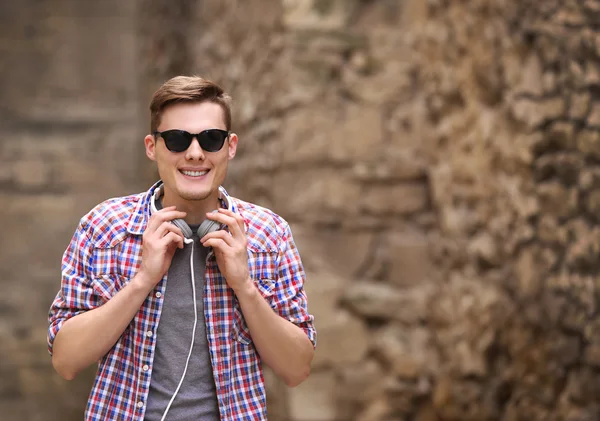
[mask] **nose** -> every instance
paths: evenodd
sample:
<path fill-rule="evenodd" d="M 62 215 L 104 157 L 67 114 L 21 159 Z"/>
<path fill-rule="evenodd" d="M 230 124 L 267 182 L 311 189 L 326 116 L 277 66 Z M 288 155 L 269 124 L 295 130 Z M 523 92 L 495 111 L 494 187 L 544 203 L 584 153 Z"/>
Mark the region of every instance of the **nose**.
<path fill-rule="evenodd" d="M 186 159 L 189 160 L 204 160 L 205 158 L 204 152 L 199 143 L 197 138 L 195 136 L 190 145 L 186 151 Z"/>

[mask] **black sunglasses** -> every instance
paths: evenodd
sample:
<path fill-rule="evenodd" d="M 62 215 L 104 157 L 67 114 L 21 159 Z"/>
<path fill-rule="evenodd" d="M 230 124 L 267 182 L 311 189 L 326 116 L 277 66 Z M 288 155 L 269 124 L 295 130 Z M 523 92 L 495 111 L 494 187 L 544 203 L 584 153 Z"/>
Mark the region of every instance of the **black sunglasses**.
<path fill-rule="evenodd" d="M 158 135 L 164 139 L 165 145 L 171 152 L 182 152 L 187 150 L 195 137 L 198 141 L 202 149 L 208 152 L 218 152 L 223 146 L 225 141 L 229 135 L 229 131 L 218 129 L 208 129 L 196 134 L 193 134 L 183 130 L 174 129 L 161 132 L 156 131 L 152 133 L 155 137 Z"/>

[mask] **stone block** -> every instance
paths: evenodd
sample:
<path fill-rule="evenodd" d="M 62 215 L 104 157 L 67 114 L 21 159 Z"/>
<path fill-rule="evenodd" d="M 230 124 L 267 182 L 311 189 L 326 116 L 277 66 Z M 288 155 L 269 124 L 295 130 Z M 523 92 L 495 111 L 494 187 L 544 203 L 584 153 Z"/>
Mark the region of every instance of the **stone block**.
<path fill-rule="evenodd" d="M 587 118 L 587 123 L 589 126 L 593 126 L 599 129 L 600 129 L 600 103 L 596 102 L 594 102 L 591 107 L 590 113 L 589 114 Z"/>
<path fill-rule="evenodd" d="M 550 182 L 538 184 L 537 189 L 538 202 L 540 207 L 540 212 L 562 218 L 572 215 L 577 209 L 578 205 L 578 194 L 576 189 L 566 187 L 558 182 L 552 181 Z"/>
<path fill-rule="evenodd" d="M 592 189 L 596 189 L 600 188 L 600 167 L 587 167 L 582 170 L 579 175 L 578 186 L 581 190 L 586 191 Z"/>
<path fill-rule="evenodd" d="M 333 131 L 337 129 L 337 124 L 332 124 L 330 113 L 338 108 L 340 104 L 322 99 L 318 105 L 303 107 L 287 114 L 281 124 L 285 128 L 280 139 L 281 147 L 281 164 L 286 165 L 293 165 L 302 168 L 307 161 L 314 165 L 322 164 L 330 162 L 332 143 L 331 136 Z"/>
<path fill-rule="evenodd" d="M 433 396 L 433 404 L 440 419 L 462 420 L 466 421 L 485 420 L 493 419 L 493 415 L 496 409 L 495 403 L 491 400 L 485 399 L 486 392 L 486 388 L 475 381 L 464 379 L 455 379 L 448 376 L 445 376 L 437 381 Z M 472 405 L 469 403 L 475 401 L 482 403 L 479 405 Z"/>
<path fill-rule="evenodd" d="M 600 131 L 588 129 L 583 129 L 585 130 L 580 131 L 577 137 L 577 149 L 584 154 L 592 156 L 596 158 L 600 158 Z"/>
<path fill-rule="evenodd" d="M 527 98 L 523 98 L 516 101 L 515 102 L 512 109 L 515 118 L 525 124 L 528 129 L 537 129 L 542 123 L 551 121 L 557 119 L 563 115 L 565 111 L 565 104 L 563 98 L 557 97 L 540 100 L 534 100 Z"/>
<path fill-rule="evenodd" d="M 31 32 L 19 55 L 16 55 L 6 85 L 8 94 L 16 100 L 10 105 L 20 114 L 39 121 L 74 121 L 89 120 L 110 122 L 124 117 L 128 109 L 130 118 L 135 111 L 135 83 L 127 83 L 126 80 L 134 80 L 136 75 L 133 59 L 136 46 L 134 28 L 129 24 L 135 11 L 130 2 L 108 1 L 92 5 L 72 3 L 67 12 L 60 2 L 49 2 L 47 10 L 22 14 L 29 17 L 27 22 L 37 29 Z M 97 59 L 112 65 L 108 66 L 93 65 Z M 28 61 L 38 63 L 37 75 Z M 24 2 L 23 7 L 32 8 Z M 24 90 L 14 89 L 20 85 Z"/>
<path fill-rule="evenodd" d="M 429 241 L 423 233 L 407 231 L 405 232 L 394 232 L 390 234 L 387 255 L 386 265 L 388 269 L 388 278 L 390 283 L 403 287 L 408 287 L 421 284 L 427 280 L 431 270 L 432 266 Z"/>
<path fill-rule="evenodd" d="M 545 273 L 545 269 L 540 262 L 539 252 L 535 249 L 527 248 L 522 250 L 516 263 L 516 270 L 519 292 L 522 297 L 529 297 L 536 296 L 542 286 L 542 279 Z"/>
<path fill-rule="evenodd" d="M 530 53 L 522 62 L 512 55 L 507 55 L 504 63 L 507 69 L 507 73 L 506 77 L 510 79 L 511 85 L 516 85 L 515 91 L 521 94 L 525 94 L 535 96 L 539 96 L 543 94 L 542 74 L 543 69 L 538 55 L 534 53 Z"/>
<path fill-rule="evenodd" d="M 585 199 L 585 207 L 592 215 L 596 215 L 600 214 L 600 190 L 595 190 L 591 191 Z"/>
<path fill-rule="evenodd" d="M 585 362 L 595 367 L 600 367 L 600 345 L 596 344 L 589 344 L 585 349 L 583 358 Z"/>
<path fill-rule="evenodd" d="M 568 109 L 570 119 L 574 119 L 583 120 L 587 116 L 590 109 L 591 99 L 589 92 L 580 92 L 572 95 L 570 101 L 570 105 Z"/>
<path fill-rule="evenodd" d="M 398 97 L 404 94 L 409 95 L 411 86 L 411 73 L 415 70 L 414 67 L 404 61 L 396 60 L 377 49 L 372 51 L 373 53 L 380 54 L 385 57 L 373 57 L 369 60 L 368 65 L 363 71 L 366 75 L 361 74 L 354 69 L 346 67 L 342 68 L 342 75 L 343 89 L 351 95 L 359 100 L 372 106 L 381 106 L 390 102 L 394 103 Z M 396 51 L 400 48 L 399 41 L 389 47 Z M 412 108 L 416 115 L 424 110 Z M 382 40 L 372 40 L 372 42 L 382 42 Z M 407 54 L 411 53 L 407 49 Z"/>
<path fill-rule="evenodd" d="M 350 225 L 345 229 L 302 229 L 298 235 L 294 234 L 298 239 L 297 243 L 300 251 L 305 253 L 312 260 L 320 260 L 327 266 L 339 277 L 349 282 L 359 275 L 359 271 L 371 257 L 374 245 L 375 233 L 355 225 Z"/>
<path fill-rule="evenodd" d="M 482 217 L 472 209 L 470 209 L 466 206 L 454 207 L 445 205 L 445 206 L 434 207 L 439 209 L 438 221 L 441 232 L 449 236 L 456 236 L 472 232 L 477 227 L 479 219 Z"/>
<path fill-rule="evenodd" d="M 335 390 L 338 384 L 334 371 L 321 371 L 317 372 L 313 372 L 306 381 L 289 391 L 289 417 L 290 421 L 335 421 L 337 418 L 335 395 Z"/>
<path fill-rule="evenodd" d="M 314 315 L 317 324 L 333 321 L 338 316 L 338 305 L 347 281 L 329 269 L 325 269 L 321 268 L 317 269 L 312 268 L 313 264 L 306 266 L 306 281 L 304 286 L 308 299 L 309 312 Z M 311 257 L 304 260 L 311 262 Z"/>
<path fill-rule="evenodd" d="M 347 30 L 340 30 L 326 31 L 309 29 L 295 31 L 288 34 L 288 46 L 294 50 L 303 54 L 294 54 L 294 64 L 296 64 L 308 61 L 318 65 L 318 58 L 324 59 L 330 64 L 336 64 L 337 69 L 340 70 L 339 66 L 343 65 L 344 56 L 351 54 L 365 51 L 368 46 L 366 35 L 357 31 Z"/>
<path fill-rule="evenodd" d="M 562 152 L 563 153 L 547 154 L 542 156 L 535 161 L 535 178 L 541 181 L 544 181 L 554 177 L 567 185 L 572 185 L 576 184 L 579 178 L 579 173 L 584 169 L 585 163 L 584 157 L 580 154 L 576 153 Z"/>
<path fill-rule="evenodd" d="M 402 183 L 389 185 L 385 184 L 381 185 L 377 184 L 368 186 L 360 197 L 359 204 L 360 209 L 366 213 L 379 216 L 392 215 L 396 215 L 400 216 L 413 214 L 427 209 L 430 203 L 428 187 L 426 183 L 420 183 L 416 182 L 412 183 Z"/>
<path fill-rule="evenodd" d="M 345 107 L 338 113 L 337 117 L 334 121 L 329 123 L 330 128 L 329 149 L 330 156 L 332 161 L 340 163 L 353 163 L 357 161 L 381 156 L 380 152 L 385 142 L 382 130 L 382 115 L 380 110 L 375 107 L 368 107 L 352 104 Z"/>
<path fill-rule="evenodd" d="M 287 400 L 288 390 L 285 386 L 284 382 L 267 366 L 263 366 L 263 371 L 265 382 L 265 387 L 267 395 L 267 410 L 269 419 L 282 420 L 287 419 Z"/>
<path fill-rule="evenodd" d="M 282 172 L 276 175 L 277 181 L 273 187 L 273 194 L 272 199 L 274 205 L 282 216 L 292 221 L 303 220 L 308 222 L 334 225 L 339 225 L 342 218 L 357 214 L 356 204 L 360 196 L 360 185 L 333 168 L 323 168 L 308 168 Z"/>
<path fill-rule="evenodd" d="M 483 378 L 489 374 L 489 368 L 486 357 L 488 350 L 494 344 L 496 331 L 507 322 L 513 310 L 511 303 L 499 288 L 491 282 L 470 279 L 457 273 L 446 283 L 435 291 L 429 302 L 428 320 L 429 324 L 436 327 L 436 339 L 444 351 L 449 370 L 460 376 L 468 376 Z M 478 332 L 473 334 L 466 332 Z"/>
<path fill-rule="evenodd" d="M 373 359 L 367 359 L 357 364 L 348 364 L 338 370 L 339 385 L 336 391 L 337 398 L 341 405 L 341 410 L 349 409 L 347 416 L 351 417 L 356 409 L 363 406 L 371 401 L 376 400 L 384 391 L 384 379 L 390 374 L 385 372 L 379 363 Z"/>
<path fill-rule="evenodd" d="M 573 240 L 564 242 L 561 246 L 565 249 L 564 262 L 566 266 L 575 271 L 584 273 L 595 272 L 598 268 L 598 255 L 600 252 L 600 228 L 594 227 L 583 235 L 572 239 Z"/>
<path fill-rule="evenodd" d="M 577 138 L 575 134 L 574 122 L 560 121 L 554 121 L 549 126 L 545 134 L 543 135 L 539 132 L 532 134 L 534 150 L 540 154 L 548 151 L 552 151 L 558 149 L 564 149 L 573 150 L 577 148 Z"/>
<path fill-rule="evenodd" d="M 358 363 L 365 357 L 370 345 L 370 334 L 364 321 L 343 310 L 337 310 L 333 316 L 319 318 L 317 314 L 315 322 L 318 330 L 318 344 L 313 362 L 313 368 L 317 369 L 325 367 L 343 367 L 349 364 Z"/>
<path fill-rule="evenodd" d="M 434 290 L 431 284 L 423 284 L 417 287 L 401 289 L 384 283 L 363 281 L 354 283 L 345 289 L 341 302 L 354 313 L 366 318 L 384 320 L 395 320 L 409 325 L 419 323 L 427 319 L 428 313 L 428 306 Z"/>
<path fill-rule="evenodd" d="M 51 185 L 51 164 L 47 160 L 32 158 L 23 158 L 12 163 L 12 179 L 15 184 L 15 189 L 23 191 L 32 190 L 40 192 Z"/>
<path fill-rule="evenodd" d="M 295 30 L 311 29 L 326 30 L 335 30 L 344 28 L 354 9 L 357 2 L 354 0 L 283 0 L 283 23 L 288 29 Z"/>
<path fill-rule="evenodd" d="M 569 399 L 574 402 L 584 403 L 587 402 L 594 401 L 600 392 L 600 380 L 597 375 L 597 368 L 582 366 L 570 371 L 567 378 L 565 388 L 563 395 L 565 399 Z"/>
<path fill-rule="evenodd" d="M 354 176 L 360 181 L 369 183 L 378 182 L 396 182 L 422 180 L 426 179 L 427 171 L 425 163 L 414 154 L 408 151 L 403 151 L 391 155 L 387 155 L 382 159 L 370 161 L 359 161 L 354 164 L 353 171 Z"/>
<path fill-rule="evenodd" d="M 475 236 L 469 244 L 468 249 L 469 254 L 476 260 L 490 266 L 498 266 L 502 261 L 502 256 L 496 240 L 489 232 L 482 232 Z"/>
<path fill-rule="evenodd" d="M 60 261 L 61 255 L 74 231 L 78 221 L 84 212 L 78 198 L 71 196 L 33 194 L 27 195 L 12 195 L 0 194 L 0 199 L 5 203 L 3 219 L 5 225 L 4 234 L 12 241 L 0 243 L 0 264 L 6 272 L 21 276 L 24 267 L 28 267 L 29 275 L 33 275 L 36 268 L 56 268 Z M 32 238 L 38 243 L 41 247 L 32 247 Z M 31 256 L 34 249 L 36 258 L 32 260 Z M 25 288 L 27 283 L 17 283 Z M 76 213 L 78 209 L 82 210 L 80 214 Z M 54 221 L 50 225 L 47 221 Z"/>
<path fill-rule="evenodd" d="M 584 81 L 587 86 L 594 86 L 600 84 L 600 72 L 597 67 L 596 63 L 587 62 L 585 65 L 585 72 Z"/>
<path fill-rule="evenodd" d="M 430 332 L 421 327 L 405 327 L 392 324 L 376 332 L 373 342 L 373 351 L 382 358 L 390 369 L 390 374 L 403 379 L 415 380 L 422 376 L 432 375 L 436 373 L 436 369 L 439 363 L 439 358 Z"/>

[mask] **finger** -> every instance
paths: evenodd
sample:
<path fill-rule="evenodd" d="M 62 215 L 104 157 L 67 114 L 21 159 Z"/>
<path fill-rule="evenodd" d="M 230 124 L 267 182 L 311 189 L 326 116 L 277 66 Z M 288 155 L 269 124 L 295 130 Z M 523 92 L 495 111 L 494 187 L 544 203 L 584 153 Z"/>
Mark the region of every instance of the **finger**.
<path fill-rule="evenodd" d="M 238 225 L 239 226 L 242 233 L 246 233 L 246 227 L 244 219 L 242 216 L 229 210 L 230 209 L 219 208 L 220 212 L 232 217 L 237 221 Z"/>
<path fill-rule="evenodd" d="M 184 212 L 175 210 L 175 207 L 163 209 L 153 214 L 149 220 L 147 229 L 151 232 L 156 231 L 161 224 L 166 221 L 171 221 L 175 219 L 183 219 L 187 214 Z"/>
<path fill-rule="evenodd" d="M 161 238 L 165 236 L 168 232 L 173 232 L 179 235 L 184 239 L 184 235 L 180 228 L 173 224 L 173 223 L 169 221 L 165 221 L 159 226 L 155 232 L 155 234 L 157 238 Z"/>
<path fill-rule="evenodd" d="M 223 239 L 219 238 L 211 238 L 207 240 L 202 244 L 206 247 L 212 247 L 212 248 L 217 250 L 223 252 L 229 248 L 227 244 Z"/>
<path fill-rule="evenodd" d="M 220 231 L 215 231 L 205 235 L 205 236 L 200 239 L 200 240 L 204 246 L 206 242 L 207 241 L 213 238 L 217 238 L 223 240 L 228 246 L 232 247 L 236 245 L 236 241 L 232 236 L 231 234 L 223 230 L 218 230 Z"/>
<path fill-rule="evenodd" d="M 166 250 L 171 244 L 176 244 L 179 248 L 183 248 L 184 244 L 183 237 L 173 232 L 170 232 L 160 239 L 160 243 L 163 247 L 164 246 Z"/>
<path fill-rule="evenodd" d="M 239 226 L 236 220 L 233 216 L 229 216 L 223 213 L 220 212 L 216 213 L 208 213 L 207 216 L 208 219 L 214 220 L 228 226 L 229 230 L 234 238 L 239 238 L 240 234 L 241 234 Z"/>

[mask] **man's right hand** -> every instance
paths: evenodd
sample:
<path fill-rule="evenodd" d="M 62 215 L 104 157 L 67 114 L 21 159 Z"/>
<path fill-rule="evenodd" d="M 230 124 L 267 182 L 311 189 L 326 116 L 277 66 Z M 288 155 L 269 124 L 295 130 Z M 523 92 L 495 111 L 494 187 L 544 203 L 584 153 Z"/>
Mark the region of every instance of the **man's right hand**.
<path fill-rule="evenodd" d="M 143 246 L 142 259 L 140 271 L 139 281 L 144 283 L 144 286 L 151 290 L 159 282 L 167 271 L 170 265 L 176 248 L 184 248 L 184 236 L 181 230 L 177 226 L 170 222 L 175 219 L 182 219 L 186 216 L 186 212 L 177 211 L 174 205 L 162 209 L 154 213 L 150 218 L 146 229 L 143 235 Z"/>
<path fill-rule="evenodd" d="M 142 261 L 140 271 L 131 279 L 129 283 L 104 304 L 96 308 L 81 313 L 65 321 L 54 341 L 52 363 L 58 373 L 66 379 L 74 379 L 79 372 L 100 359 L 114 346 L 138 311 L 150 292 L 162 278 L 167 271 L 177 247 L 184 247 L 184 236 L 180 229 L 169 221 L 186 216 L 184 212 L 176 211 L 174 207 L 167 207 L 153 214 L 143 235 Z"/>

